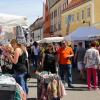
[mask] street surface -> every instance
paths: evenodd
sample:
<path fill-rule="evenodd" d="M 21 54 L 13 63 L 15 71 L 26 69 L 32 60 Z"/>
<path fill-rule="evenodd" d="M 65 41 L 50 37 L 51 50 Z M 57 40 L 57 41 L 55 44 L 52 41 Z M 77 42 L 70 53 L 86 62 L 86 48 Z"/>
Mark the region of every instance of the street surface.
<path fill-rule="evenodd" d="M 96 90 L 94 90 L 88 91 L 86 82 L 82 81 L 84 82 L 80 81 L 82 82 L 79 82 L 78 75 L 79 75 L 77 71 L 73 73 L 74 79 L 73 77 L 73 82 L 74 88 L 73 89 L 69 88 L 66 88 L 67 95 L 60 99 L 63 100 L 100 100 L 100 89 Z M 38 100 L 36 99 L 37 97 L 37 80 L 35 79 L 30 78 L 32 79 L 28 80 L 29 91 L 28 100 Z"/>

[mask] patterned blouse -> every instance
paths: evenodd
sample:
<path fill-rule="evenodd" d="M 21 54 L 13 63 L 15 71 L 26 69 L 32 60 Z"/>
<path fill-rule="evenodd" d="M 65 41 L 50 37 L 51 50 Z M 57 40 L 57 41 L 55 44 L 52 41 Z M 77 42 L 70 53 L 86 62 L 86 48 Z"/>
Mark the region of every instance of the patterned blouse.
<path fill-rule="evenodd" d="M 88 68 L 93 68 L 97 69 L 97 68 L 100 63 L 100 58 L 99 51 L 97 50 L 93 47 L 92 47 L 86 51 L 84 59 L 85 67 Z"/>

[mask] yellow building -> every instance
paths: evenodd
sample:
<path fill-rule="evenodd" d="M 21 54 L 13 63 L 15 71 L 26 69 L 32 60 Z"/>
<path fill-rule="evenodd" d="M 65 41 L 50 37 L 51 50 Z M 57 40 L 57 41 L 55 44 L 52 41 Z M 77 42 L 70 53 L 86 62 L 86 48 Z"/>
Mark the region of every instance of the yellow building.
<path fill-rule="evenodd" d="M 68 34 L 73 31 L 74 31 L 78 28 L 82 26 L 93 26 L 100 27 L 99 22 L 100 24 L 100 15 L 99 11 L 100 7 L 100 0 L 72 0 L 70 4 L 66 7 L 67 8 L 63 10 L 62 17 L 62 22 L 61 20 L 62 24 L 61 23 L 62 27 L 62 33 L 63 33 L 62 35 L 64 36 Z"/>
<path fill-rule="evenodd" d="M 94 24 L 93 22 L 94 26 L 95 26 L 100 29 L 100 12 L 99 14 L 100 10 L 100 0 L 92 0 L 92 2 L 94 6 L 93 10 L 95 10 L 91 13 L 93 13 L 94 19 Z"/>
<path fill-rule="evenodd" d="M 63 11 L 65 7 L 66 8 L 68 4 L 69 4 L 71 0 L 48 0 L 49 2 L 49 6 L 51 18 L 50 20 L 51 22 L 51 27 L 50 25 L 51 29 L 50 33 L 51 31 L 51 36 L 58 36 L 62 35 L 61 26 L 61 19 L 62 9 Z"/>

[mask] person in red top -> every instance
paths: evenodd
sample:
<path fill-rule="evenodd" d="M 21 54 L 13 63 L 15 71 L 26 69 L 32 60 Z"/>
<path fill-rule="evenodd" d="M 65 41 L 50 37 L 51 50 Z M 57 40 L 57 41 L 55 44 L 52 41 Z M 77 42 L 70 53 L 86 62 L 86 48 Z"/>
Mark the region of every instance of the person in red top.
<path fill-rule="evenodd" d="M 66 77 L 68 81 L 68 86 L 69 88 L 73 88 L 72 83 L 72 68 L 71 59 L 74 55 L 73 49 L 72 48 L 68 46 L 68 42 L 66 41 L 62 41 L 61 46 L 58 51 L 58 60 L 60 67 L 59 65 L 59 70 L 60 74 L 59 72 L 62 82 L 65 82 L 66 81 Z"/>

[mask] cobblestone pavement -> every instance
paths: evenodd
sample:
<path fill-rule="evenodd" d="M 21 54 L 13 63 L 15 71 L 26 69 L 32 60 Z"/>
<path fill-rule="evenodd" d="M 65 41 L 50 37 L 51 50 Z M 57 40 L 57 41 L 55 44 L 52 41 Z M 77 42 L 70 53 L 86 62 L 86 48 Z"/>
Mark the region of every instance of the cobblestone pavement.
<path fill-rule="evenodd" d="M 100 89 L 96 90 L 88 91 L 86 82 L 82 81 L 79 81 L 78 78 L 79 76 L 78 71 L 75 71 L 73 74 L 74 77 L 73 82 L 74 88 L 73 89 L 69 88 L 66 88 L 67 95 L 60 99 L 63 100 L 100 100 Z M 32 78 L 29 80 L 28 81 L 29 91 L 28 100 L 36 100 L 37 96 L 37 80 Z"/>

